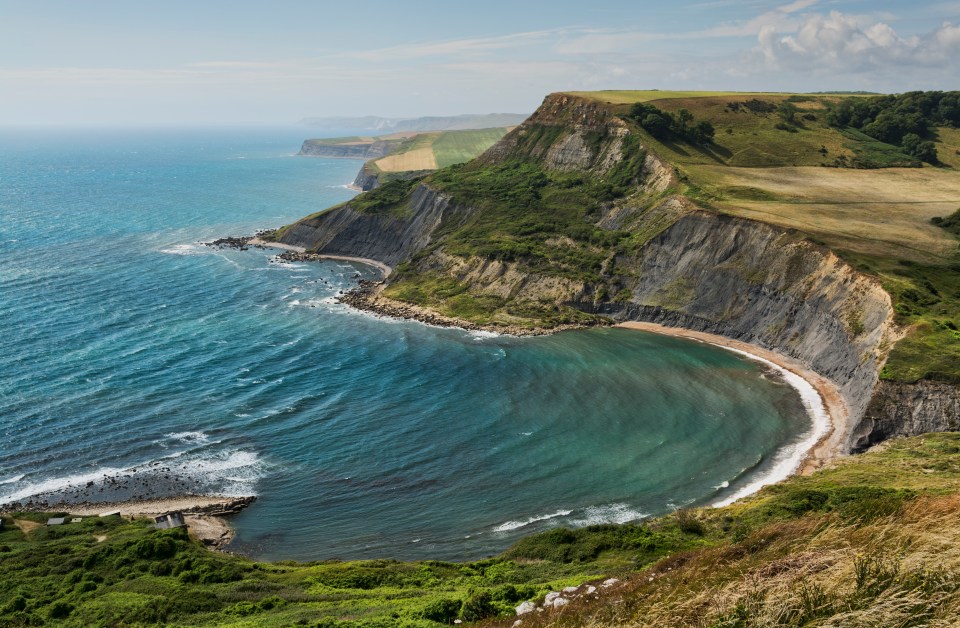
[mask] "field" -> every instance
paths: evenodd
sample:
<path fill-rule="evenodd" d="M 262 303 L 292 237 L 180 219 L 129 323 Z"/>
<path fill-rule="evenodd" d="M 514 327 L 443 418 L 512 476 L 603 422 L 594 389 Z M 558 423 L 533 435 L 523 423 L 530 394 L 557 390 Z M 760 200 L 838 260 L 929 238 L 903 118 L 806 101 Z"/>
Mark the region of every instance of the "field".
<path fill-rule="evenodd" d="M 929 263 L 950 263 L 957 251 L 957 240 L 946 231 L 931 224 L 930 218 L 949 215 L 960 206 L 960 176 L 949 170 L 933 168 L 904 168 L 877 170 L 790 167 L 770 168 L 735 168 L 705 165 L 691 170 L 690 180 L 701 188 L 711 204 L 726 213 L 801 230 L 833 248 L 876 256 L 895 256 L 900 259 Z"/>
<path fill-rule="evenodd" d="M 578 92 L 564 92 L 573 96 L 583 97 L 615 105 L 630 104 L 638 102 L 650 102 L 668 99 L 685 99 L 709 97 L 727 97 L 731 98 L 748 97 L 775 96 L 784 95 L 779 93 L 759 92 L 730 92 L 696 91 L 650 90 L 604 90 L 600 91 Z"/>
<path fill-rule="evenodd" d="M 491 146 L 508 132 L 509 128 L 435 132 L 421 133 L 404 141 L 389 155 L 373 162 L 375 166 L 384 173 L 424 170 L 433 170 L 468 161 L 474 158 Z"/>

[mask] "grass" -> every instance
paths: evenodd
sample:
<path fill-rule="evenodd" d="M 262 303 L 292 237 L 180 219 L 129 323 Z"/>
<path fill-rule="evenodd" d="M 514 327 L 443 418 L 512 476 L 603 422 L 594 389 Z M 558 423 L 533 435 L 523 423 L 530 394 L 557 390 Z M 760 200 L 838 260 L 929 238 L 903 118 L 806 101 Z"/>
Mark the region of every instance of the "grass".
<path fill-rule="evenodd" d="M 893 298 L 898 323 L 907 331 L 894 347 L 881 377 L 910 383 L 921 379 L 960 380 L 960 254 L 957 231 L 950 217 L 960 205 L 960 129 L 940 128 L 935 131 L 941 166 L 920 165 L 897 147 L 880 142 L 857 131 L 828 126 L 828 115 L 837 102 L 860 94 L 772 94 L 652 91 L 571 93 L 606 102 L 629 128 L 627 157 L 610 173 L 556 172 L 542 167 L 541 156 L 572 131 L 565 126 L 528 123 L 512 154 L 499 164 L 477 163 L 438 171 L 427 183 L 478 211 L 448 216 L 429 249 L 393 279 L 396 298 L 412 298 L 448 314 L 456 311 L 474 322 L 509 320 L 522 322 L 569 320 L 569 311 L 556 315 L 563 295 L 553 294 L 547 303 L 512 304 L 513 295 L 500 290 L 498 300 L 466 289 L 449 298 L 432 289 L 433 279 L 423 278 L 423 290 L 417 291 L 419 262 L 439 249 L 469 266 L 485 259 L 510 265 L 517 272 L 566 281 L 569 291 L 595 295 L 595 302 L 629 299 L 623 290 L 626 269 L 615 268 L 612 261 L 633 252 L 676 220 L 676 215 L 656 216 L 656 203 L 671 194 L 683 194 L 705 209 L 780 226 L 832 249 L 859 269 L 878 278 Z M 716 130 L 712 144 L 694 144 L 672 136 L 654 137 L 624 116 L 639 101 L 655 102 L 657 107 L 674 115 L 686 108 L 696 121 L 709 121 Z M 679 185 L 651 198 L 634 185 L 647 149 L 673 166 Z M 684 307 L 690 297 L 689 287 L 674 284 L 654 297 L 666 308 Z M 633 218 L 613 232 L 596 226 L 611 204 L 626 208 Z M 586 147 L 599 151 L 611 138 L 596 130 L 583 138 Z"/>
<path fill-rule="evenodd" d="M 933 217 L 948 215 L 960 205 L 960 176 L 949 170 L 930 168 L 915 169 L 857 170 L 829 168 L 784 167 L 780 168 L 732 168 L 714 165 L 705 165 L 687 169 L 689 178 L 708 195 L 711 204 L 726 213 L 802 231 L 832 247 L 868 255 L 930 263 L 950 263 L 957 248 L 956 239 L 930 222 Z"/>
<path fill-rule="evenodd" d="M 874 625 L 917 625 L 960 612 L 960 523 L 960 434 L 934 434 L 889 442 L 865 454 L 842 459 L 811 476 L 791 478 L 748 499 L 720 509 L 682 510 L 656 520 L 622 525 L 598 525 L 575 530 L 555 529 L 523 539 L 497 557 L 468 563 L 380 560 L 258 563 L 239 556 L 209 552 L 180 531 L 157 531 L 145 520 L 86 518 L 82 523 L 53 528 L 41 526 L 26 537 L 14 528 L 0 532 L 0 613 L 0 625 L 102 626 L 121 625 L 260 626 L 322 625 L 367 626 L 434 626 L 460 619 L 514 622 L 513 607 L 523 600 L 541 600 L 548 591 L 615 576 L 623 583 L 597 597 L 573 602 L 562 610 L 525 616 L 524 625 L 818 625 L 830 620 L 836 625 L 859 625 L 850 618 L 874 616 Z M 13 519 L 43 522 L 49 514 L 14 513 Z"/>
<path fill-rule="evenodd" d="M 499 128 L 472 130 L 433 132 L 421 133 L 405 140 L 394 149 L 391 154 L 375 161 L 374 164 L 381 172 L 390 173 L 424 170 L 433 170 L 468 161 L 476 157 L 499 140 L 510 130 L 506 127 Z"/>
<path fill-rule="evenodd" d="M 651 102 L 669 99 L 684 99 L 710 97 L 725 97 L 729 98 L 769 96 L 773 95 L 780 96 L 785 94 L 764 92 L 736 92 L 653 90 L 602 90 L 600 91 L 582 91 L 564 92 L 570 95 L 599 101 L 612 104 L 631 104 L 639 102 Z"/>
<path fill-rule="evenodd" d="M 447 132 L 440 135 L 433 144 L 434 155 L 439 168 L 444 168 L 455 164 L 467 162 L 481 154 L 502 138 L 511 129 L 507 128 L 486 129 Z"/>

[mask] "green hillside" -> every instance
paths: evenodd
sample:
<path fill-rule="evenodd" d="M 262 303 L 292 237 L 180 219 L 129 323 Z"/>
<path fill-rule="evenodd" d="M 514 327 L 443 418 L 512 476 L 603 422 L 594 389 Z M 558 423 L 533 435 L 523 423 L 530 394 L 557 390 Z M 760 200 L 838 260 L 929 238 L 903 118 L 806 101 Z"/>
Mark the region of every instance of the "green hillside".
<path fill-rule="evenodd" d="M 260 563 L 237 556 L 210 552 L 179 531 L 156 531 L 149 521 L 89 518 L 78 524 L 43 527 L 47 514 L 12 513 L 0 537 L 0 626 L 111 626 L 130 625 L 225 626 L 437 626 L 461 620 L 514 622 L 514 608 L 528 599 L 541 604 L 548 592 L 592 582 L 597 590 L 588 595 L 582 587 L 568 606 L 524 615 L 523 625 L 819 625 L 830 619 L 843 625 L 924 625 L 960 614 L 960 528 L 954 515 L 960 502 L 960 434 L 939 434 L 892 442 L 870 453 L 842 460 L 813 476 L 793 478 L 734 505 L 719 509 L 687 510 L 641 524 L 593 526 L 573 531 L 558 529 L 525 538 L 499 556 L 471 563 L 373 561 L 294 563 Z M 602 587 L 610 576 L 621 582 Z"/>
<path fill-rule="evenodd" d="M 630 133 L 624 143 L 624 158 L 607 174 L 543 168 L 541 158 L 570 134 L 565 127 L 531 122 L 511 154 L 493 163 L 478 161 L 438 171 L 424 183 L 481 209 L 464 223 L 446 225 L 440 233 L 444 250 L 462 257 L 475 256 L 517 264 L 533 273 L 591 284 L 602 298 L 613 299 L 618 295 L 617 279 L 604 260 L 635 251 L 670 223 L 670 216 L 650 216 L 646 227 L 612 231 L 593 224 L 606 206 L 646 207 L 657 199 L 635 194 L 641 167 L 648 151 L 673 165 L 678 184 L 656 198 L 680 193 L 702 208 L 785 227 L 829 247 L 859 269 L 878 278 L 894 298 L 899 323 L 909 331 L 893 350 L 882 376 L 892 380 L 960 379 L 960 259 L 957 234 L 935 223 L 960 208 L 960 176 L 954 167 L 960 151 L 955 92 L 942 95 L 943 108 L 925 101 L 939 92 L 889 97 L 855 95 L 699 94 L 663 92 L 598 92 L 567 95 L 597 101 L 625 123 Z M 398 269 L 384 294 L 472 322 L 540 326 L 586 322 L 589 317 L 567 306 L 512 303 L 510 297 L 481 296 L 449 279 L 418 271 L 415 261 Z M 891 121 L 883 134 L 873 127 L 836 120 L 854 102 L 874 106 Z M 611 139 L 598 134 L 593 140 L 600 147 Z M 709 138 L 697 136 L 696 128 L 709 129 Z M 897 127 L 901 117 L 914 127 Z M 402 207 L 405 201 L 398 197 L 392 207 Z M 909 146 L 911 133 L 920 139 Z"/>

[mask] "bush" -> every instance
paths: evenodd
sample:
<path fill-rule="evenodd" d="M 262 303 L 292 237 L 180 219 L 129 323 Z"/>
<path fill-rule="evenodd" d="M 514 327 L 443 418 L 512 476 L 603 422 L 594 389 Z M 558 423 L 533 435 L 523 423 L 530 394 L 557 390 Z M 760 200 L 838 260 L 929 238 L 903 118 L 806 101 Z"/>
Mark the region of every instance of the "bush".
<path fill-rule="evenodd" d="M 422 618 L 428 620 L 444 624 L 452 624 L 459 614 L 463 603 L 459 600 L 451 599 L 441 599 L 428 604 L 421 612 Z"/>
<path fill-rule="evenodd" d="M 464 621 L 476 621 L 496 615 L 496 608 L 493 603 L 491 593 L 484 591 L 469 597 L 463 604 L 461 611 L 461 616 Z"/>
<path fill-rule="evenodd" d="M 63 619 L 70 615 L 73 610 L 73 606 L 63 601 L 58 601 L 51 605 L 48 612 L 48 616 L 52 619 Z"/>
<path fill-rule="evenodd" d="M 677 524 L 680 530 L 685 533 L 701 536 L 706 532 L 703 523 L 688 509 L 682 508 L 675 512 Z"/>

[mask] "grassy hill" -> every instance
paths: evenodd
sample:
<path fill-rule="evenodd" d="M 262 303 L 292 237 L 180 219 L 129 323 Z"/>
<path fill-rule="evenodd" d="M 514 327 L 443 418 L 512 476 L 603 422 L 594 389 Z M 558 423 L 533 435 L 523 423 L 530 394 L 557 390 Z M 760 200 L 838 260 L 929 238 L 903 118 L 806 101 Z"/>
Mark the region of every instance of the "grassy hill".
<path fill-rule="evenodd" d="M 618 117 L 628 132 L 621 163 L 603 173 L 544 167 L 541 161 L 568 138 L 571 120 L 529 121 L 509 153 L 489 162 L 479 161 L 438 171 L 424 182 L 458 200 L 484 209 L 464 224 L 444 226 L 440 234 L 444 251 L 462 258 L 482 258 L 517 264 L 528 272 L 591 285 L 601 296 L 612 300 L 621 288 L 606 259 L 630 254 L 670 223 L 669 215 L 626 230 L 604 228 L 593 223 L 612 206 L 635 212 L 675 193 L 706 210 L 773 224 L 830 248 L 860 270 L 877 278 L 894 298 L 898 323 L 907 330 L 890 355 L 882 377 L 910 383 L 924 378 L 960 381 L 960 264 L 957 234 L 934 223 L 960 209 L 960 129 L 931 123 L 921 139 L 936 150 L 936 163 L 925 162 L 904 145 L 878 140 L 859 127 L 838 125 L 834 119 L 846 102 L 870 103 L 893 98 L 856 94 L 790 94 L 630 91 L 557 94 L 583 115 Z M 497 321 L 536 326 L 581 322 L 589 318 L 565 306 L 512 305 L 510 296 L 479 296 L 456 282 L 419 271 L 401 266 L 385 292 L 391 298 L 433 308 L 448 315 L 480 323 Z M 637 195 L 635 182 L 648 152 L 670 164 L 677 183 L 656 195 Z M 634 112 L 638 102 L 676 121 L 683 111 L 689 119 L 686 135 L 668 129 L 650 130 Z M 404 207 L 402 190 L 387 190 L 393 200 L 360 200 L 363 206 Z M 587 154 L 614 141 L 598 130 L 578 150 Z M 712 138 L 700 142 L 691 131 L 699 124 L 708 123 Z"/>
<path fill-rule="evenodd" d="M 709 120 L 716 132 L 712 143 L 697 144 L 636 129 L 652 149 L 677 167 L 687 195 L 717 211 L 794 229 L 831 248 L 860 269 L 877 277 L 895 299 L 900 323 L 908 328 L 907 337 L 895 345 L 882 376 L 910 382 L 926 377 L 960 379 L 960 258 L 957 235 L 932 223 L 934 218 L 950 216 L 960 205 L 960 129 L 943 126 L 930 129 L 938 153 L 938 164 L 923 164 L 900 147 L 879 141 L 853 128 L 830 125 L 829 114 L 844 99 L 870 96 L 829 94 L 816 95 L 658 92 L 585 92 L 578 95 L 611 103 L 619 114 L 627 115 L 633 102 L 647 102 L 674 114 L 685 108 L 697 120 Z M 787 124 L 781 109 L 788 102 L 795 122 Z"/>
<path fill-rule="evenodd" d="M 373 561 L 296 563 L 260 563 L 237 556 L 209 552 L 180 531 L 155 531 L 149 521 L 89 518 L 78 524 L 45 528 L 45 514 L 13 513 L 0 535 L 0 626 L 104 626 L 137 625 L 220 626 L 437 626 L 459 619 L 512 625 L 515 607 L 527 600 L 542 604 L 548 592 L 591 583 L 569 594 L 570 604 L 525 615 L 522 625 L 753 626 L 780 625 L 926 625 L 960 615 L 960 530 L 955 513 L 960 504 L 960 434 L 938 434 L 890 442 L 866 454 L 841 460 L 810 477 L 795 477 L 736 504 L 719 509 L 687 510 L 642 524 L 594 526 L 573 531 L 558 529 L 523 539 L 499 556 L 471 563 Z M 620 582 L 602 585 L 611 576 Z"/>

